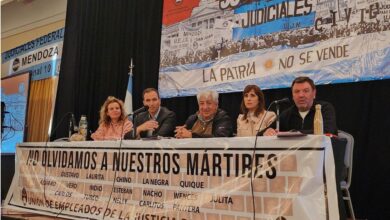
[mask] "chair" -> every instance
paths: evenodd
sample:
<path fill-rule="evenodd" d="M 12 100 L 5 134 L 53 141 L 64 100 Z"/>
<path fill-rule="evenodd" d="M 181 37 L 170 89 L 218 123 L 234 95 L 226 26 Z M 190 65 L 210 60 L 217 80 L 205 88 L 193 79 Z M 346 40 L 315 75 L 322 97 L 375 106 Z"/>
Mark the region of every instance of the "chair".
<path fill-rule="evenodd" d="M 338 136 L 341 138 L 345 138 L 347 141 L 345 152 L 344 163 L 347 170 L 347 174 L 345 178 L 341 182 L 341 189 L 343 193 L 343 198 L 346 202 L 347 201 L 350 214 L 351 218 L 355 220 L 355 217 L 353 207 L 349 190 L 349 188 L 351 184 L 352 175 L 353 159 L 354 137 L 352 135 L 344 131 L 340 130 L 338 130 Z"/>

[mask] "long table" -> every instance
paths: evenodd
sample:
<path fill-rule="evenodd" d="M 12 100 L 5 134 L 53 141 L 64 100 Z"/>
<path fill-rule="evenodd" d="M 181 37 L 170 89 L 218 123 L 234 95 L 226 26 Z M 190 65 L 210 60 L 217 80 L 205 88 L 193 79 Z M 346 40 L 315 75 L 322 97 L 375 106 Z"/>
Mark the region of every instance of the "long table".
<path fill-rule="evenodd" d="M 329 137 L 310 135 L 303 137 L 286 138 L 268 137 L 258 137 L 255 150 L 255 138 L 233 138 L 141 140 L 137 141 L 65 142 L 35 143 L 22 143 L 17 148 L 16 172 L 5 202 L 6 208 L 26 211 L 72 219 L 153 219 L 157 220 L 186 219 L 263 219 L 339 219 L 339 213 L 332 143 Z"/>

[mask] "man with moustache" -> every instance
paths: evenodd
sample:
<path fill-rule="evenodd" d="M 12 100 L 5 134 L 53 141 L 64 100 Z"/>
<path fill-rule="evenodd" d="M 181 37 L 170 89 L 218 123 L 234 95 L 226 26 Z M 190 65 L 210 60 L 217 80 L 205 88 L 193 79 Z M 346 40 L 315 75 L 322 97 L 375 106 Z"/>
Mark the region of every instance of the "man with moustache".
<path fill-rule="evenodd" d="M 232 122 L 228 114 L 223 110 L 218 108 L 218 93 L 210 90 L 211 91 L 202 91 L 197 94 L 198 106 L 198 112 L 190 116 L 187 120 L 184 126 L 180 126 L 176 127 L 175 134 L 176 132 L 175 138 L 200 138 L 223 137 L 231 137 L 233 132 Z"/>

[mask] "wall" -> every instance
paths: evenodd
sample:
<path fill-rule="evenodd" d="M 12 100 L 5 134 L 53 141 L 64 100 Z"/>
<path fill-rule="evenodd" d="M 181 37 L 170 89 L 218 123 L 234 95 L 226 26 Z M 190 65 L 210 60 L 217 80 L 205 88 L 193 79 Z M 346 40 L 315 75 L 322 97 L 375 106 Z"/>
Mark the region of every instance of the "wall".
<path fill-rule="evenodd" d="M 1 51 L 2 53 L 50 32 L 61 28 L 65 26 L 66 8 L 67 0 L 15 0 L 2 3 L 1 12 Z M 8 70 L 2 68 L 1 77 L 6 76 L 6 71 Z"/>

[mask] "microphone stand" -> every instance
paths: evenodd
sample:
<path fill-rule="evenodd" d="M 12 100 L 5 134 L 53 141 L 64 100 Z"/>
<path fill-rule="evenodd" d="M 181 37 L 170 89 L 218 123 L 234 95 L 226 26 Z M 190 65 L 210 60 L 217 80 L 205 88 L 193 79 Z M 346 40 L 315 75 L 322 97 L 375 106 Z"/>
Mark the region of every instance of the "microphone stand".
<path fill-rule="evenodd" d="M 72 120 L 71 118 L 69 121 L 69 126 L 68 133 L 69 141 L 72 135 L 72 130 L 74 129 L 72 129 L 74 126 Z"/>
<path fill-rule="evenodd" d="M 260 130 L 264 121 L 264 120 L 272 105 L 276 104 L 276 109 L 277 113 L 276 118 L 276 129 L 280 130 L 279 129 L 279 113 L 280 109 L 279 104 L 282 102 L 280 101 L 273 101 L 268 107 L 265 111 L 264 116 L 263 116 L 259 126 L 258 129 L 258 131 L 255 138 L 255 142 L 253 148 L 251 165 L 250 182 L 250 188 L 252 197 L 253 219 L 257 218 L 256 217 L 256 212 L 254 194 L 253 177 L 254 179 L 253 172 L 253 166 L 255 155 L 255 154 L 257 147 L 257 141 L 258 137 L 260 134 L 260 132 L 265 131 L 267 128 Z"/>
<path fill-rule="evenodd" d="M 147 106 L 143 106 L 143 107 L 137 110 L 132 113 L 128 114 L 129 117 L 131 114 L 132 118 L 133 126 L 132 135 L 132 139 L 136 139 L 136 133 L 137 135 L 136 130 L 137 126 L 135 122 L 135 119 L 136 115 L 140 113 L 148 110 L 150 108 Z"/>
<path fill-rule="evenodd" d="M 280 129 L 280 104 L 285 102 L 289 102 L 289 99 L 287 98 L 282 98 L 284 99 L 274 101 L 270 104 L 267 110 L 268 111 L 273 104 L 276 106 L 276 130 L 279 131 Z"/>
<path fill-rule="evenodd" d="M 130 116 L 131 114 L 133 124 L 132 137 L 134 139 L 136 139 L 136 132 L 137 126 L 135 122 L 135 116 L 136 114 L 131 113 Z"/>
<path fill-rule="evenodd" d="M 133 130 L 131 132 L 132 134 L 131 135 L 132 137 L 130 138 L 135 139 L 136 139 L 136 132 L 137 126 L 135 122 L 135 116 L 139 113 L 131 113 L 127 116 L 131 116 L 131 118 L 133 125 Z"/>
<path fill-rule="evenodd" d="M 276 106 L 276 130 L 279 131 L 280 125 L 279 115 L 280 113 L 280 107 L 279 103 L 276 102 L 275 104 Z"/>

